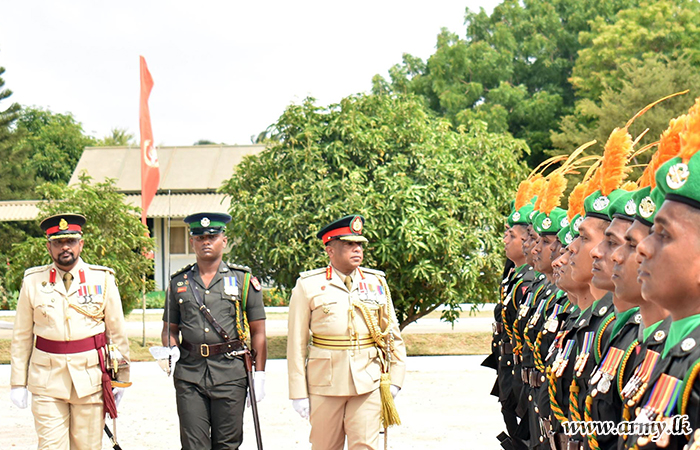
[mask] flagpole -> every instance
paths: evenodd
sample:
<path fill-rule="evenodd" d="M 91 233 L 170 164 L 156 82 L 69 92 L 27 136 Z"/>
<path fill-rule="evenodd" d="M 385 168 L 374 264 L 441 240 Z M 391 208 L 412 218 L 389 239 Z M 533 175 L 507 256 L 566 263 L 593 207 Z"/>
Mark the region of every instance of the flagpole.
<path fill-rule="evenodd" d="M 146 229 L 146 235 L 150 236 L 147 224 L 147 215 L 148 209 L 157 192 L 160 179 L 159 164 L 152 131 L 150 113 L 148 102 L 154 83 L 144 57 L 139 56 L 140 84 L 139 114 L 141 169 L 141 201 L 142 205 L 141 220 Z M 146 277 L 145 272 L 142 276 L 142 323 L 143 327 L 142 340 L 142 346 L 146 346 Z"/>

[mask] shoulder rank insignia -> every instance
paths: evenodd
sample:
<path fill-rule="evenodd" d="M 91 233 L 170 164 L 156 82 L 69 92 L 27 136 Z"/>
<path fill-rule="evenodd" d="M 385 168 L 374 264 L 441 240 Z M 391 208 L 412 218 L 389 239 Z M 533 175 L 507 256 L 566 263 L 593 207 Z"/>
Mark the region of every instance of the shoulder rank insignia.
<path fill-rule="evenodd" d="M 232 263 L 227 263 L 228 267 L 231 269 L 237 270 L 245 272 L 251 272 L 251 271 L 250 267 L 242 265 L 240 265 Z"/>
<path fill-rule="evenodd" d="M 174 272 L 171 276 L 171 278 L 175 277 L 189 270 L 193 265 L 194 264 L 189 264 Z"/>
<path fill-rule="evenodd" d="M 251 276 L 250 282 L 252 286 L 255 290 L 259 292 L 261 289 L 262 288 L 260 283 L 258 279 L 254 276 L 252 278 Z"/>

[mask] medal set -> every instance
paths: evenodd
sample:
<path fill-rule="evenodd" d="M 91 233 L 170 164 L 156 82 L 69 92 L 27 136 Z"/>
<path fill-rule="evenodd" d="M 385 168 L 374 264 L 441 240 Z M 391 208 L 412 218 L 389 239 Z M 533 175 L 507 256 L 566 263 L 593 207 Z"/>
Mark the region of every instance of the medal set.
<path fill-rule="evenodd" d="M 554 362 L 552 366 L 552 373 L 555 374 L 556 378 L 560 378 L 564 373 L 565 369 L 568 364 L 571 353 L 575 344 L 575 340 L 572 339 L 567 341 L 563 349 L 560 349 Z"/>
<path fill-rule="evenodd" d="M 224 280 L 224 294 L 234 297 L 239 297 L 239 288 L 237 279 L 234 275 L 233 277 L 224 277 L 223 282 Z"/>
<path fill-rule="evenodd" d="M 662 374 L 654 386 L 649 399 L 642 409 L 638 409 L 637 417 L 635 421 L 643 423 L 653 421 L 661 421 L 671 417 L 676 407 L 677 403 L 682 391 L 682 380 L 666 374 Z M 640 436 L 637 441 L 638 445 L 643 446 L 649 443 L 652 438 L 649 436 Z"/>
<path fill-rule="evenodd" d="M 558 318 L 557 317 L 563 306 L 557 303 L 554 307 L 553 312 L 545 322 L 542 333 L 544 334 L 549 333 L 554 333 L 557 331 L 559 324 Z"/>
<path fill-rule="evenodd" d="M 591 396 L 594 397 L 599 393 L 605 394 L 609 391 L 615 376 L 617 369 L 621 362 L 625 352 L 624 350 L 614 347 L 610 347 L 599 369 L 594 372 L 588 383 L 592 386 L 596 386 L 591 392 Z"/>
<path fill-rule="evenodd" d="M 385 288 L 381 285 L 376 285 L 368 283 L 364 281 L 360 281 L 358 284 L 359 294 L 359 300 L 365 302 L 372 302 L 381 305 L 387 304 Z"/>
<path fill-rule="evenodd" d="M 585 333 L 581 349 L 582 350 L 577 356 L 574 368 L 577 377 L 581 377 L 586 366 L 590 353 L 591 348 L 595 337 L 595 332 L 591 331 Z"/>
<path fill-rule="evenodd" d="M 661 355 L 657 352 L 647 350 L 645 357 L 641 365 L 636 368 L 632 376 L 623 389 L 621 393 L 623 400 L 627 406 L 632 407 L 639 401 L 646 391 L 651 374 Z"/>

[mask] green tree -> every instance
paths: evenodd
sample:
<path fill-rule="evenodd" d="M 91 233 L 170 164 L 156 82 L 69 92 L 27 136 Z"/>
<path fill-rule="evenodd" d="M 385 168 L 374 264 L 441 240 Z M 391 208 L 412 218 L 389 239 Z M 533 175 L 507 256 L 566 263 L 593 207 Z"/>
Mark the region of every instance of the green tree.
<path fill-rule="evenodd" d="M 445 320 L 454 320 L 458 304 L 467 301 L 480 302 L 495 295 L 497 280 L 502 267 L 502 243 L 500 237 L 508 204 L 525 172 L 517 160 L 527 149 L 524 143 L 507 135 L 488 133 L 484 122 L 471 123 L 468 131 L 454 130 L 447 120 L 434 118 L 416 96 L 360 95 L 343 99 L 339 104 L 323 108 L 315 105 L 313 99 L 288 107 L 274 127 L 279 140 L 257 156 L 245 158 L 220 190 L 234 198 L 230 212 L 234 218 L 227 231 L 234 245 L 229 256 L 230 260 L 249 265 L 257 276 L 273 281 L 288 294 L 300 272 L 326 264 L 322 245 L 315 235 L 321 226 L 343 215 L 356 212 L 366 216 L 367 247 L 364 266 L 385 270 L 402 327 L 445 304 L 451 309 L 442 314 Z"/>
<path fill-rule="evenodd" d="M 70 187 L 57 183 L 46 183 L 38 187 L 37 192 L 46 200 L 39 205 L 41 218 L 64 212 L 82 213 L 88 220 L 84 228 L 85 244 L 81 257 L 88 263 L 107 266 L 114 269 L 125 313 L 129 313 L 140 300 L 143 286 L 142 276 L 145 274 L 147 278 L 153 273 L 153 260 L 145 257 L 144 253 L 154 248 L 154 241 L 146 236 L 147 229 L 141 224 L 139 208 L 124 203 L 125 196 L 116 191 L 113 180 L 93 184 L 90 177 L 84 174 L 80 178 L 80 183 Z M 46 246 L 46 237 L 34 237 L 13 245 L 12 257 L 5 282 L 10 290 L 19 290 L 24 270 L 29 267 L 51 263 Z M 146 283 L 146 290 L 153 290 L 153 281 L 149 279 Z"/>
<path fill-rule="evenodd" d="M 658 140 L 660 135 L 668 126 L 670 119 L 686 113 L 700 89 L 700 74 L 690 55 L 675 59 L 662 55 L 654 55 L 638 63 L 627 63 L 620 65 L 619 88 L 606 87 L 597 102 L 587 99 L 578 100 L 575 113 L 562 118 L 560 130 L 552 133 L 552 140 L 556 149 L 553 154 L 566 153 L 581 143 L 595 138 L 599 143 L 590 150 L 598 154 L 602 154 L 602 148 L 614 128 L 623 126 L 635 113 L 651 103 L 670 94 L 688 89 L 691 93 L 666 100 L 659 104 L 637 119 L 630 128 L 630 133 L 635 137 L 645 130 L 649 130 L 638 146 Z M 648 159 L 649 155 L 641 155 L 636 162 L 645 163 Z"/>
<path fill-rule="evenodd" d="M 16 103 L 13 103 L 3 110 L 0 108 L 0 155 L 2 154 L 13 145 L 15 138 L 12 128 L 19 115 L 20 105 Z M 8 89 L 3 89 L 5 82 L 2 76 L 5 71 L 5 67 L 0 67 L 0 102 L 7 99 L 12 95 L 12 91 Z M 0 166 L 3 162 L 0 158 Z"/>
<path fill-rule="evenodd" d="M 664 55 L 672 61 L 684 57 L 697 67 L 700 62 L 700 3 L 694 0 L 656 0 L 643 2 L 637 6 L 619 11 L 612 22 L 599 17 L 594 20 L 590 30 L 581 32 L 579 38 L 582 48 L 576 61 L 571 79 L 578 97 L 596 101 L 608 86 L 616 91 L 622 88 L 624 77 L 624 65 L 629 64 L 635 65 L 655 55 Z"/>
<path fill-rule="evenodd" d="M 94 145 L 99 146 L 132 146 L 136 145 L 133 133 L 129 133 L 127 129 L 123 128 L 116 127 L 111 129 L 111 134 L 95 142 Z"/>
<path fill-rule="evenodd" d="M 590 29 L 590 21 L 600 16 L 602 21 L 611 20 L 620 9 L 636 4 L 638 0 L 531 0 L 523 3 L 517 0 L 505 0 L 489 15 L 482 9 L 478 12 L 466 11 L 467 32 L 464 39 L 444 30 L 439 34 L 435 53 L 425 62 L 410 55 L 404 55 L 402 63 L 389 69 L 390 83 L 378 75 L 373 78 L 373 93 L 401 92 L 421 95 L 433 111 L 447 118 L 456 126 L 469 124 L 474 119 L 486 121 L 491 132 L 509 131 L 513 136 L 526 140 L 531 150 L 527 162 L 533 167 L 546 157 L 545 151 L 551 148 L 550 130 L 558 128 L 560 118 L 574 109 L 575 93 L 569 81 L 577 53 L 583 46 L 578 40 L 579 33 Z"/>
<path fill-rule="evenodd" d="M 17 131 L 20 135 L 20 140 L 16 146 L 17 150 L 27 157 L 26 164 L 29 169 L 33 170 L 37 178 L 36 182 L 40 183 L 44 181 L 53 182 L 68 183 L 75 167 L 85 147 L 95 144 L 95 140 L 84 134 L 81 124 L 69 113 L 63 114 L 55 113 L 39 108 L 32 107 L 23 109 L 17 124 Z"/>

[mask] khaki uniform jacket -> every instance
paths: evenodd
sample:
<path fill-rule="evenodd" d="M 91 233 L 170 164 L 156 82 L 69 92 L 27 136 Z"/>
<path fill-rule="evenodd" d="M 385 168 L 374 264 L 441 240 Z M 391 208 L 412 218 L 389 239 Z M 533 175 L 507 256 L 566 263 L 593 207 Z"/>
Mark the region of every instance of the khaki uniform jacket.
<path fill-rule="evenodd" d="M 291 295 L 288 324 L 288 344 L 287 351 L 290 399 L 308 398 L 309 394 L 332 396 L 347 396 L 364 394 L 378 388 L 381 374 L 381 367 L 377 347 L 352 350 L 331 350 L 308 345 L 311 333 L 323 336 L 339 336 L 350 337 L 353 329 L 359 336 L 371 334 L 359 308 L 351 306 L 353 299 L 358 300 L 365 296 L 360 291 L 360 282 L 375 288 L 381 285 L 382 272 L 361 268 L 364 278 L 356 271 L 351 275 L 353 283 L 349 292 L 338 272 L 332 268 L 330 279 L 327 279 L 327 269 L 319 269 L 302 273 Z M 394 336 L 394 351 L 391 356 L 390 383 L 401 387 L 405 373 L 406 350 L 399 329 L 393 306 L 388 300 L 382 307 L 372 300 L 365 300 L 365 304 L 374 310 L 374 314 L 380 314 L 380 328 L 386 330 L 388 319 Z M 389 300 L 389 294 L 383 298 Z"/>
<path fill-rule="evenodd" d="M 117 345 L 125 360 L 129 363 L 129 350 L 122 305 L 112 269 L 87 264 L 80 259 L 70 273 L 75 277 L 67 293 L 62 278 L 63 271 L 57 270 L 55 285 L 50 283 L 50 272 L 54 264 L 31 268 L 26 271 L 18 301 L 11 347 L 11 386 L 16 387 L 27 386 L 30 393 L 68 400 L 73 387 L 79 398 L 98 392 L 102 389 L 101 379 L 102 375 L 97 350 L 68 354 L 51 354 L 34 348 L 35 336 L 56 341 L 75 341 L 106 332 L 107 341 Z M 80 312 L 70 305 L 89 311 L 99 311 L 104 305 L 104 319 L 93 319 Z M 79 296 L 81 268 L 84 272 L 86 284 L 91 296 Z M 118 381 L 129 381 L 129 367 L 118 369 Z"/>

